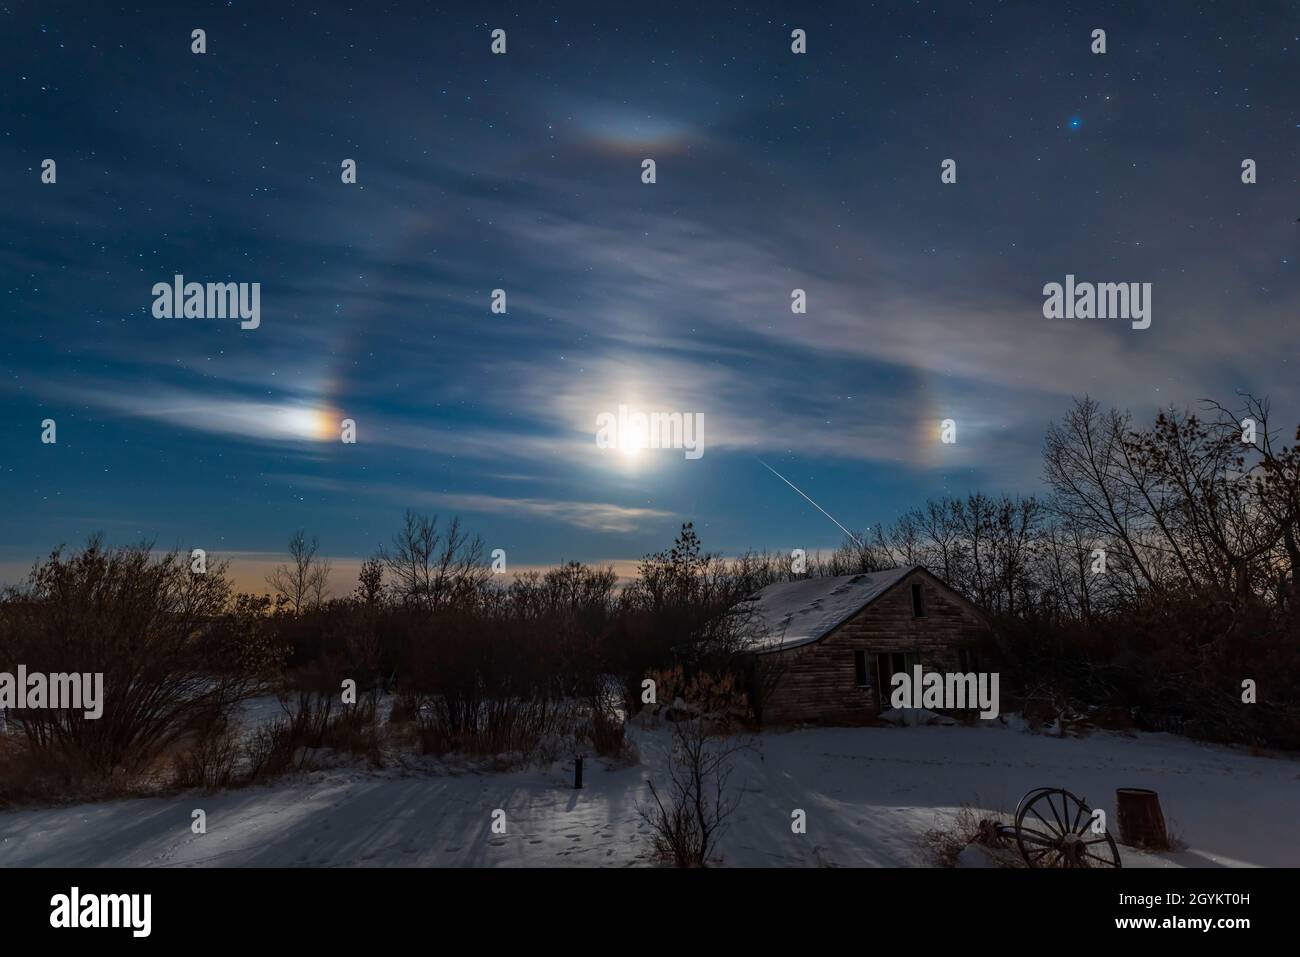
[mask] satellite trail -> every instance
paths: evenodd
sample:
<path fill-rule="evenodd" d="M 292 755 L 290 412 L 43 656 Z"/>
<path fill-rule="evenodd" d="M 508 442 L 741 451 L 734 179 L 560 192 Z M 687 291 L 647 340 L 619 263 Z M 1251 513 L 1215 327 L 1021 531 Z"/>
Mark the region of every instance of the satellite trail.
<path fill-rule="evenodd" d="M 835 524 L 861 548 L 865 547 L 855 535 L 795 485 L 761 459 L 757 459 L 761 464 L 793 489 Z"/>

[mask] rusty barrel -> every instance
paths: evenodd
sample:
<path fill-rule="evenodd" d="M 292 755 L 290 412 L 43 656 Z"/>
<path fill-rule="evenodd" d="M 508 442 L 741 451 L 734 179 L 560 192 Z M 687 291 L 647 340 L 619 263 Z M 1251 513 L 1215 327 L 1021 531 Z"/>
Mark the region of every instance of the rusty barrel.
<path fill-rule="evenodd" d="M 1168 848 L 1169 844 L 1164 817 L 1161 809 L 1157 792 L 1143 788 L 1117 788 L 1116 793 L 1117 822 L 1121 843 L 1135 847 L 1158 849 Z"/>

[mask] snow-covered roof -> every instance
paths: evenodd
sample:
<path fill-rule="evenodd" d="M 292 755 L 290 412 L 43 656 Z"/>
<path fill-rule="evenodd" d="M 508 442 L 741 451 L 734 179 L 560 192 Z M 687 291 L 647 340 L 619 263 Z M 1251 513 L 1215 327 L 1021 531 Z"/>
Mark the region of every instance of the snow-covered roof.
<path fill-rule="evenodd" d="M 748 630 L 752 632 L 754 650 L 765 651 L 788 648 L 815 642 L 850 618 L 919 566 L 908 566 L 855 575 L 803 579 L 769 585 L 742 603 L 752 616 Z"/>

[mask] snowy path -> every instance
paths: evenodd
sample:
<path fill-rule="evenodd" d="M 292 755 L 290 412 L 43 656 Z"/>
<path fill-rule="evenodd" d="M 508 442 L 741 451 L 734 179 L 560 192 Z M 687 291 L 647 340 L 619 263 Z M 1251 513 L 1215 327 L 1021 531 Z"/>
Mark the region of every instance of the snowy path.
<path fill-rule="evenodd" d="M 748 866 L 907 866 L 927 863 L 921 835 L 965 804 L 1008 812 L 1029 787 L 1063 785 L 1110 813 L 1116 786 L 1152 787 L 1158 791 L 1172 832 L 1193 849 L 1159 858 L 1125 853 L 1127 866 L 1300 866 L 1300 760 L 1260 757 L 1162 734 L 1128 738 L 1109 734 L 1062 740 L 999 728 L 814 729 L 763 736 L 741 757 L 732 781 L 743 797 L 722 846 L 726 864 Z M 585 789 L 573 792 L 566 768 L 479 774 L 315 772 L 270 787 L 0 813 L 0 866 L 622 866 L 650 864 L 648 831 L 636 812 L 649 774 L 662 775 L 665 732 L 639 733 L 642 766 L 612 771 L 589 759 Z M 195 836 L 189 828 L 194 807 L 207 813 L 207 834 Z M 807 812 L 807 835 L 791 833 L 791 811 Z M 507 834 L 492 833 L 492 811 L 506 811 Z"/>

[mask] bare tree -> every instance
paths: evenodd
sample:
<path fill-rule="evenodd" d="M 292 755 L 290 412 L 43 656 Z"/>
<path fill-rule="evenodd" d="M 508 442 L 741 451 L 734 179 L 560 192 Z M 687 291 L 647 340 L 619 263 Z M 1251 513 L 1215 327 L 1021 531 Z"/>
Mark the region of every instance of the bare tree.
<path fill-rule="evenodd" d="M 959 570 L 965 558 L 965 553 L 953 514 L 954 502 L 949 498 L 927 501 L 924 511 L 919 512 L 918 523 L 933 549 L 928 564 L 932 571 L 946 582 L 956 582 Z"/>
<path fill-rule="evenodd" d="M 1218 402 L 1206 402 L 1220 417 L 1218 427 L 1239 442 L 1244 457 L 1239 470 L 1247 486 L 1248 516 L 1254 549 L 1249 544 L 1237 558 L 1240 574 L 1246 574 L 1246 565 L 1257 558 L 1258 576 L 1275 589 L 1275 599 L 1283 608 L 1293 604 L 1300 584 L 1300 427 L 1295 433 L 1295 446 L 1280 445 L 1269 423 L 1270 407 L 1268 400 L 1246 394 L 1241 396 L 1243 407 L 1234 414 Z M 1254 441 L 1247 444 L 1244 429 L 1249 424 L 1254 432 Z M 1238 581 L 1238 591 L 1245 590 L 1246 583 Z"/>
<path fill-rule="evenodd" d="M 1066 525 L 1110 551 L 1109 569 L 1129 578 L 1131 596 L 1145 591 L 1161 597 L 1190 592 L 1235 609 L 1270 594 L 1283 606 L 1293 591 L 1300 554 L 1297 523 L 1300 512 L 1300 451 L 1279 446 L 1268 425 L 1269 403 L 1245 395 L 1243 408 L 1236 414 L 1217 402 L 1206 402 L 1219 418 L 1207 421 L 1189 411 L 1164 410 L 1149 428 L 1135 428 L 1128 413 L 1104 411 L 1091 399 L 1080 400 L 1062 425 L 1050 427 L 1045 448 L 1045 475 L 1054 492 L 1054 509 Z"/>
<path fill-rule="evenodd" d="M 814 575 L 831 577 L 872 572 L 896 564 L 891 558 L 890 552 L 880 539 L 880 529 L 878 525 L 875 530 L 876 537 L 874 542 L 868 529 L 853 535 L 846 535 L 836 549 L 823 559 L 819 557 L 812 570 Z"/>
<path fill-rule="evenodd" d="M 1140 587 L 1158 589 L 1162 583 L 1145 542 L 1148 525 L 1144 518 L 1139 481 L 1126 480 L 1125 473 L 1129 462 L 1124 448 L 1130 417 L 1115 410 L 1103 412 L 1098 402 L 1086 397 L 1076 402 L 1063 423 L 1050 425 L 1044 446 L 1044 476 L 1055 495 L 1054 502 L 1061 518 L 1113 552 L 1112 568 L 1129 577 L 1134 592 Z"/>
<path fill-rule="evenodd" d="M 309 542 L 301 529 L 294 534 L 289 543 L 290 564 L 280 564 L 266 579 L 268 585 L 291 606 L 295 616 L 322 604 L 328 592 L 328 578 L 331 566 L 328 560 L 317 557 L 319 541 L 314 535 Z"/>
<path fill-rule="evenodd" d="M 427 608 L 438 608 L 476 597 L 490 579 L 491 570 L 483 561 L 483 547 L 481 538 L 469 536 L 462 528 L 458 517 L 453 518 L 444 534 L 438 528 L 439 516 L 428 517 L 408 510 L 404 516 L 403 527 L 394 538 L 392 550 L 380 549 L 380 558 L 392 577 L 390 586 L 399 603 Z"/>

